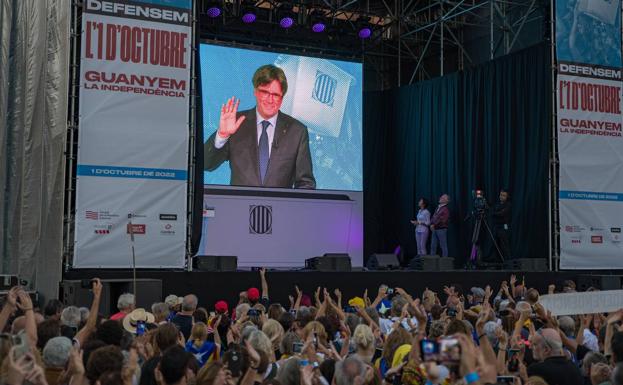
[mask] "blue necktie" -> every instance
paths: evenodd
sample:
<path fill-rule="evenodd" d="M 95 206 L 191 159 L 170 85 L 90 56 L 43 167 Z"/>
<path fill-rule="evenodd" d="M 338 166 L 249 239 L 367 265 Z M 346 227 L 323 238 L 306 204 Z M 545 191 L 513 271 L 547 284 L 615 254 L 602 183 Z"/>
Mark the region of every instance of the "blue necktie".
<path fill-rule="evenodd" d="M 260 175 L 262 183 L 264 185 L 264 180 L 267 170 L 269 159 L 269 143 L 268 138 L 267 129 L 270 124 L 271 123 L 265 120 L 261 122 L 262 127 L 262 131 L 259 142 L 259 163 Z"/>

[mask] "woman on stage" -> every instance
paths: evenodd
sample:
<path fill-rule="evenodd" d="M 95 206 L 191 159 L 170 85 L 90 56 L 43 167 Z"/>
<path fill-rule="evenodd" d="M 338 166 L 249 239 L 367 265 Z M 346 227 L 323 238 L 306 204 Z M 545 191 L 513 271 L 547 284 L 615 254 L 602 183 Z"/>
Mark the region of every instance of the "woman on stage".
<path fill-rule="evenodd" d="M 418 252 L 418 256 L 428 255 L 426 246 L 430 231 L 429 229 L 431 216 L 430 212 L 427 208 L 428 206 L 428 202 L 425 198 L 421 198 L 418 203 L 419 209 L 418 213 L 415 220 L 411 220 L 411 223 L 416 226 L 415 233 L 417 245 Z"/>

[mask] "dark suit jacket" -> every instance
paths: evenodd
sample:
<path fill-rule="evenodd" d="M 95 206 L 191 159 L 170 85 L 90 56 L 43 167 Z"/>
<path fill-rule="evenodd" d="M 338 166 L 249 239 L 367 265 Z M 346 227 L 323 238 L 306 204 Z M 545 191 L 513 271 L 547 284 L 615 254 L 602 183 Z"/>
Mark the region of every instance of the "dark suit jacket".
<path fill-rule="evenodd" d="M 238 116 L 245 115 L 246 119 L 235 134 L 229 137 L 228 141 L 220 150 L 214 146 L 216 131 L 204 145 L 204 169 L 210 171 L 217 169 L 224 161 L 229 161 L 231 173 L 230 184 L 240 186 L 254 186 L 315 189 L 316 183 L 313 173 L 309 144 L 309 138 L 307 129 L 301 122 L 286 114 L 279 112 L 277 119 L 270 157 L 264 183 L 260 181 L 256 112 L 255 108 L 239 112 Z"/>

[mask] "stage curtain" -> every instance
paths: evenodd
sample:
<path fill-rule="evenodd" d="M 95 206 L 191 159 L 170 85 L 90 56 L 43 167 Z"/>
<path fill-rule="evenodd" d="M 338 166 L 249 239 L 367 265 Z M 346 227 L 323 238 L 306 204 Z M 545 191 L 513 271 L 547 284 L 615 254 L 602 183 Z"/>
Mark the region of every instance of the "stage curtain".
<path fill-rule="evenodd" d="M 450 256 L 455 256 L 460 266 L 469 255 L 473 221 L 467 217 L 472 209 L 472 190 L 482 189 L 491 205 L 496 202 L 499 189 L 504 187 L 510 190 L 513 209 L 512 228 L 512 255 L 517 258 L 536 257 L 543 258 L 548 255 L 547 242 L 548 147 L 550 138 L 550 62 L 548 46 L 543 43 L 465 71 L 394 90 L 366 93 L 363 98 L 366 108 L 364 136 L 366 222 L 365 255 L 375 252 L 390 252 L 399 244 L 408 256 L 416 254 L 414 228 L 409 222 L 417 213 L 417 202 L 421 196 L 431 200 L 431 213 L 440 194 L 447 193 L 451 196 L 452 221 L 449 232 Z M 483 242 L 483 254 L 493 257 L 490 241 Z"/>

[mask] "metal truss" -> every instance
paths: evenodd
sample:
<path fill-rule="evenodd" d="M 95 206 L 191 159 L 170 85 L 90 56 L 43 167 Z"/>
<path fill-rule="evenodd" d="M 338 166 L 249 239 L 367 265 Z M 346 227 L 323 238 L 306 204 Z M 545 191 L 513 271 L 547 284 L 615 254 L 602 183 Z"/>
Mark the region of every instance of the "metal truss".
<path fill-rule="evenodd" d="M 289 35 L 289 41 L 283 41 L 276 31 L 271 34 L 254 34 L 244 42 L 256 45 L 265 45 L 276 47 L 278 43 L 310 53 L 315 51 L 362 58 L 367 67 L 367 72 L 378 76 L 373 88 L 382 89 L 409 84 L 459 70 L 494 58 L 549 38 L 549 22 L 550 0 L 291 0 L 294 12 L 298 14 L 298 24 L 303 27 L 311 10 L 321 10 L 335 31 L 333 36 L 327 39 L 316 36 L 306 39 L 303 28 Z M 241 34 L 226 27 L 236 24 L 224 18 L 218 29 L 211 29 L 209 38 L 231 40 L 241 42 Z M 356 36 L 356 23 L 362 17 L 368 17 L 375 28 L 374 36 L 366 41 L 359 41 Z M 268 13 L 268 22 L 274 24 L 277 10 L 284 1 L 268 0 L 258 0 L 254 5 Z M 225 0 L 224 5 L 234 17 L 243 0 Z M 198 0 L 204 8 L 214 0 Z M 202 33 L 207 30 L 202 23 L 201 27 Z"/>

